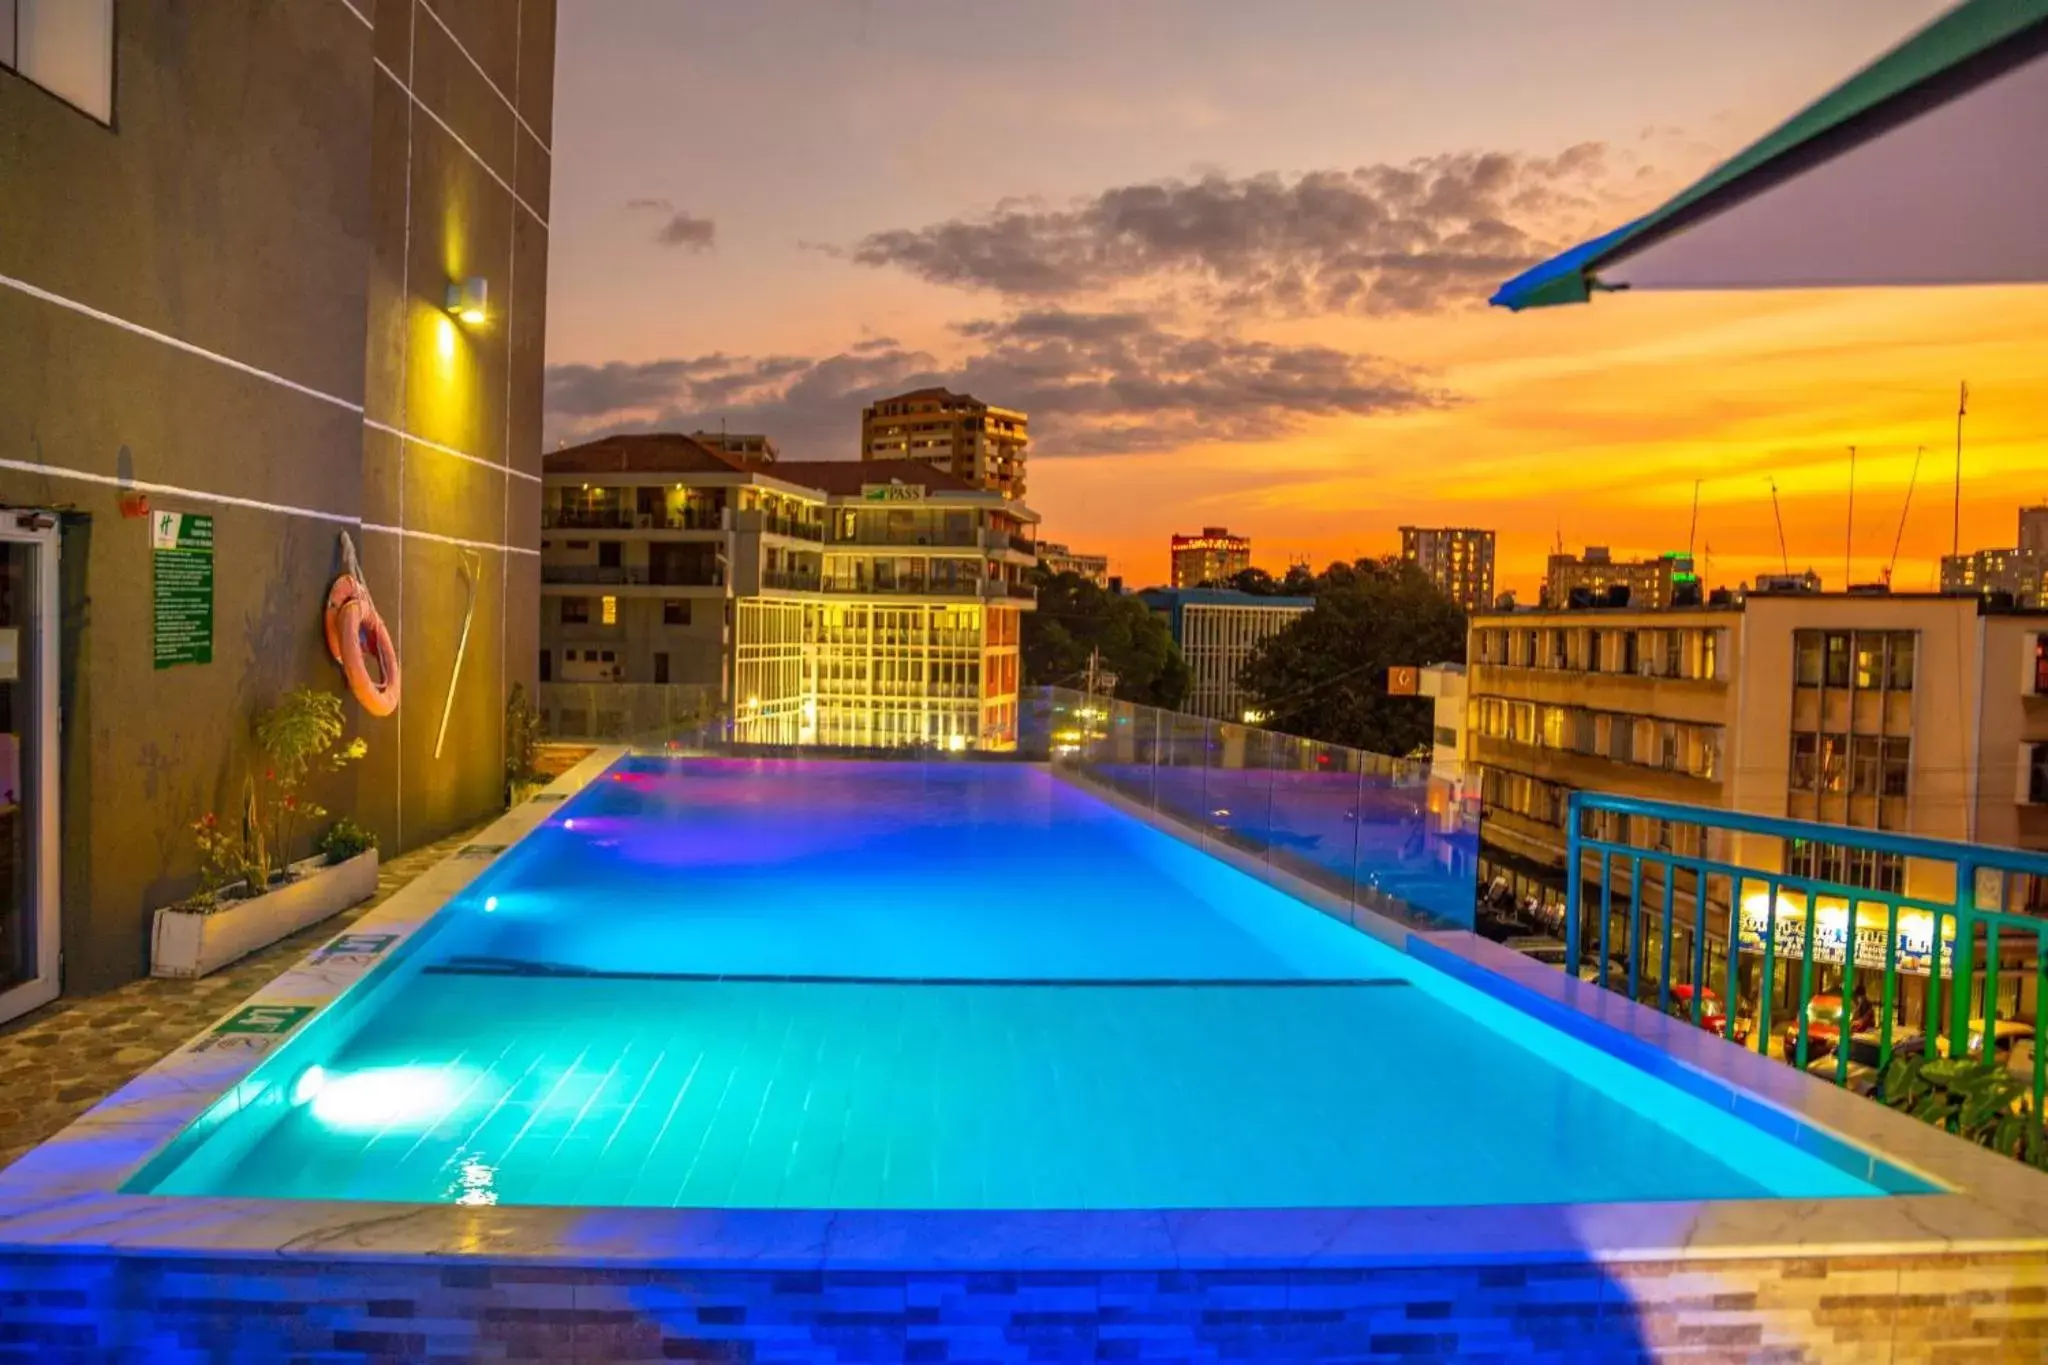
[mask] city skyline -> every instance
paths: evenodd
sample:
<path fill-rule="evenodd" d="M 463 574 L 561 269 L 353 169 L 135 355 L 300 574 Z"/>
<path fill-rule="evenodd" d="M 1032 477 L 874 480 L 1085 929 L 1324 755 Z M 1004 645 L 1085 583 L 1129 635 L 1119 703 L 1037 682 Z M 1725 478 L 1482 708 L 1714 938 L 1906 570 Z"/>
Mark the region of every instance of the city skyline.
<path fill-rule="evenodd" d="M 1046 6 L 1029 32 L 1009 32 L 997 12 L 881 2 L 827 7 L 784 0 L 744 12 L 628 4 L 564 7 L 551 290 L 548 445 L 613 428 L 669 424 L 765 431 L 797 459 L 856 457 L 862 403 L 928 382 L 1031 414 L 1032 502 L 1056 538 L 1106 553 L 1127 582 L 1166 582 L 1169 534 L 1220 522 L 1255 538 L 1269 567 L 1396 552 L 1400 524 L 1486 526 L 1499 531 L 1499 584 L 1532 601 L 1552 545 L 1607 544 L 1620 559 L 1694 547 L 1710 581 L 1734 583 L 1781 567 L 1769 482 L 1776 479 L 1792 566 L 1842 580 L 1850 445 L 1858 446 L 1852 575 L 1873 582 L 1890 559 L 1918 448 L 1923 445 L 1895 583 L 1927 589 L 1950 542 L 1956 383 L 1969 380 L 1961 548 L 2009 544 L 2012 508 L 2048 495 L 2025 478 L 2048 450 L 2048 401 L 2033 374 L 2048 296 L 2025 288 L 1642 297 L 1517 318 L 1482 303 L 1520 264 L 1658 202 L 1937 13 L 1936 0 L 1645 13 L 1600 2 L 1530 23 L 1505 53 L 1468 35 L 1518 19 L 1498 4 L 1402 9 L 1297 3 L 1242 16 L 1221 5 Z"/>

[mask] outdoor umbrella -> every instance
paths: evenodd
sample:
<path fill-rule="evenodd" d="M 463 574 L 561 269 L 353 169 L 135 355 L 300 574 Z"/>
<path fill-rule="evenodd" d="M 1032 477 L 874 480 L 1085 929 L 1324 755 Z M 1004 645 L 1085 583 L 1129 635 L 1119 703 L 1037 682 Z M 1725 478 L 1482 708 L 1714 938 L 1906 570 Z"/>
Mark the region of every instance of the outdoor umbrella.
<path fill-rule="evenodd" d="M 1623 289 L 1740 289 L 1917 284 L 1980 284 L 2048 281 L 2048 0 L 1967 0 L 1665 204 L 1645 216 L 1524 272 L 1501 286 L 1491 302 L 1514 310 L 1588 301 L 1594 292 Z"/>

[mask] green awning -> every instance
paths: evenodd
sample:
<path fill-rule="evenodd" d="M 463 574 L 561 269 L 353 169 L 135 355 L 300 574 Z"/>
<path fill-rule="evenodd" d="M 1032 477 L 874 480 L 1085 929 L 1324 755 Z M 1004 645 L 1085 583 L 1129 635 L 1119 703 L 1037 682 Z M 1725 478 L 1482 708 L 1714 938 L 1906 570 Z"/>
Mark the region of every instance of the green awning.
<path fill-rule="evenodd" d="M 1595 292 L 1625 288 L 1722 289 L 1908 284 L 2048 282 L 2048 0 L 1966 0 L 1655 211 L 1521 274 L 1503 285 L 1491 301 L 1514 310 L 1587 301 Z"/>

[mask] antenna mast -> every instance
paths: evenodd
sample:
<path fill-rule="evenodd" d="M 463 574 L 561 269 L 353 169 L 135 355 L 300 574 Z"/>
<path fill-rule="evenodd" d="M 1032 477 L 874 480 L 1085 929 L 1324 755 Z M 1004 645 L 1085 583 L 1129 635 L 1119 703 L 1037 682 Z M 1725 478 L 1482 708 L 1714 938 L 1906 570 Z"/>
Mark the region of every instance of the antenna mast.
<path fill-rule="evenodd" d="M 1696 541 L 1699 498 L 1701 480 L 1696 479 L 1694 484 L 1691 519 L 1689 530 L 1687 559 L 1692 558 Z"/>
<path fill-rule="evenodd" d="M 1967 383 L 1962 381 L 1959 385 L 1959 394 L 1956 424 L 1954 470 L 1954 488 L 1952 526 L 1952 555 L 1960 554 L 1960 497 L 1962 457 L 1963 422 L 1967 406 Z"/>
<path fill-rule="evenodd" d="M 1780 542 L 1782 571 L 1789 576 L 1789 555 L 1787 550 L 1781 510 L 1774 476 L 1769 481 L 1778 536 Z"/>
<path fill-rule="evenodd" d="M 1924 444 L 1916 448 L 1916 456 L 1909 479 L 1909 485 L 1906 493 L 1891 559 L 1884 572 L 1884 580 L 1887 585 L 1891 583 L 1895 570 L 1901 547 L 1912 495 L 1917 481 L 1917 471 L 1925 450 Z"/>
<path fill-rule="evenodd" d="M 1845 532 L 1845 563 L 1844 586 L 1845 590 L 1853 584 L 1852 558 L 1853 554 L 1853 523 L 1854 485 L 1857 448 L 1854 444 L 1849 449 L 1849 467 L 1847 520 Z"/>

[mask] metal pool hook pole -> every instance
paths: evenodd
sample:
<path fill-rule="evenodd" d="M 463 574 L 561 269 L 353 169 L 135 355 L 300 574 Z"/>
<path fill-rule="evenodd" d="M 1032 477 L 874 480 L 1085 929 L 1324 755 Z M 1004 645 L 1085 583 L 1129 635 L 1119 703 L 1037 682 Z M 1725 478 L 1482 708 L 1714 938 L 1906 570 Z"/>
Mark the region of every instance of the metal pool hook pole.
<path fill-rule="evenodd" d="M 468 592 L 462 628 L 433 753 L 437 761 L 441 755 L 456 689 L 465 655 L 473 618 L 477 587 L 481 566 L 481 557 L 477 552 L 465 549 L 460 552 L 462 566 L 468 586 Z"/>

